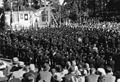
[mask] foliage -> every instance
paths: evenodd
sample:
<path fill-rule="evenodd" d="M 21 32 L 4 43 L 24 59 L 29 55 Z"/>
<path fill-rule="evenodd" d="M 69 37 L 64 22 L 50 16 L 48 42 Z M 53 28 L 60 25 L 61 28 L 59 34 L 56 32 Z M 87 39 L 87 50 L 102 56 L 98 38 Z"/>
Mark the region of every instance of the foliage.
<path fill-rule="evenodd" d="M 11 9 L 11 5 L 10 1 L 5 1 L 4 3 L 4 7 L 6 11 L 10 11 Z"/>
<path fill-rule="evenodd" d="M 66 14 L 62 14 L 66 16 L 66 18 L 69 18 L 74 21 L 78 21 L 80 19 L 78 19 L 81 15 L 82 10 L 83 12 L 82 8 L 82 4 L 80 3 L 84 0 L 66 0 L 63 2 L 68 4 L 64 5 L 64 12 L 61 12 Z M 83 7 L 83 9 L 84 9 L 84 8 Z"/>

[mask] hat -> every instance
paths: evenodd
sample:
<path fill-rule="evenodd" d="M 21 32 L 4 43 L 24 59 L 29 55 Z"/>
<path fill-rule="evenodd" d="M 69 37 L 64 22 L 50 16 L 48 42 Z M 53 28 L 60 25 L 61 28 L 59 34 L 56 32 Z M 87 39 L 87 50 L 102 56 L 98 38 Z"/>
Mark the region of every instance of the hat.
<path fill-rule="evenodd" d="M 70 66 L 71 66 L 71 62 L 69 61 L 67 61 L 67 65 Z"/>
<path fill-rule="evenodd" d="M 76 66 L 76 61 L 74 59 L 72 62 L 72 66 Z"/>
<path fill-rule="evenodd" d="M 93 51 L 97 52 L 98 54 L 98 48 L 97 47 L 93 47 Z"/>
<path fill-rule="evenodd" d="M 5 77 L 5 74 L 4 76 L 3 71 L 0 71 L 0 77 Z"/>
<path fill-rule="evenodd" d="M 117 82 L 120 82 L 120 79 L 117 79 Z"/>
<path fill-rule="evenodd" d="M 90 67 L 88 63 L 85 63 L 85 68 L 88 70 L 90 70 Z"/>
<path fill-rule="evenodd" d="M 35 71 L 35 65 L 34 64 L 30 64 L 29 69 L 33 71 Z"/>
<path fill-rule="evenodd" d="M 16 57 L 13 58 L 13 63 L 16 64 L 20 63 L 19 62 L 19 59 Z"/>
<path fill-rule="evenodd" d="M 68 74 L 68 70 L 66 69 L 65 68 L 62 72 L 64 76 L 65 75 Z"/>
<path fill-rule="evenodd" d="M 105 68 L 99 68 L 96 70 L 102 74 L 102 75 L 106 75 L 106 73 L 104 69 Z"/>
<path fill-rule="evenodd" d="M 1 61 L 0 62 L 0 69 L 4 69 L 8 66 L 7 65 L 5 62 Z"/>
<path fill-rule="evenodd" d="M 25 67 L 24 62 L 20 61 L 18 65 L 21 67 Z"/>
<path fill-rule="evenodd" d="M 82 38 L 80 36 L 78 39 L 78 42 L 82 42 Z"/>

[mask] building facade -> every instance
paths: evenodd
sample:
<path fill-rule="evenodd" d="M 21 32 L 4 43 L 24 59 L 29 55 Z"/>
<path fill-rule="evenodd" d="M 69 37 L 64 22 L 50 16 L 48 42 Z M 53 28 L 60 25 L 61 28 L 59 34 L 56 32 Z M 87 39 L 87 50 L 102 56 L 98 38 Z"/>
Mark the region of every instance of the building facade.
<path fill-rule="evenodd" d="M 44 7 L 42 8 L 38 9 L 40 10 L 30 11 L 14 11 L 10 12 L 12 11 L 5 12 L 5 23 L 12 28 L 9 29 L 16 30 L 25 29 L 34 28 L 32 27 L 36 28 L 45 27 L 50 25 L 51 19 L 51 12 L 50 7 L 45 7 L 47 8 Z"/>

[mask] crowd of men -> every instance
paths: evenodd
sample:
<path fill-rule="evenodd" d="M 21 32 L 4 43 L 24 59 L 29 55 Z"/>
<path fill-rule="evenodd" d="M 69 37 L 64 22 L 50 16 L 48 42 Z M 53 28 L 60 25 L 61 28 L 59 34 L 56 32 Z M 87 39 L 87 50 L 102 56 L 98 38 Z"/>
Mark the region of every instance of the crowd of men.
<path fill-rule="evenodd" d="M 103 23 L 92 24 L 86 25 L 82 25 L 78 27 L 63 26 L 59 28 L 51 28 L 49 27 L 38 29 L 23 30 L 14 32 L 12 31 L 8 31 L 0 33 L 0 52 L 2 57 L 7 58 L 13 59 L 13 63 L 11 66 L 11 70 L 9 65 L 7 68 L 10 69 L 7 75 L 2 75 L 0 78 L 4 76 L 6 80 L 4 81 L 10 81 L 14 79 L 18 81 L 18 79 L 23 82 L 76 82 L 112 82 L 119 81 L 119 77 L 120 63 L 119 65 L 120 59 L 120 35 L 119 28 L 120 24 L 118 23 L 103 22 Z M 1 66 L 4 65 L 2 62 Z"/>

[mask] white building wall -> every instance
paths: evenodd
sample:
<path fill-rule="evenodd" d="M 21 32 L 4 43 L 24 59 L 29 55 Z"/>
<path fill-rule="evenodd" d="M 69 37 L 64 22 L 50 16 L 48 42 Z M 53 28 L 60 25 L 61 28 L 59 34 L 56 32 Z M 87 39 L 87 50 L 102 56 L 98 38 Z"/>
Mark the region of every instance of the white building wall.
<path fill-rule="evenodd" d="M 50 24 L 47 22 L 50 22 L 50 17 L 48 14 L 48 20 L 46 21 L 42 21 L 42 11 L 44 11 L 44 8 L 39 9 L 41 10 L 33 11 L 18 11 L 20 12 L 15 11 L 11 13 L 10 10 L 9 12 L 5 12 L 5 17 L 6 17 L 5 21 L 7 25 L 11 26 L 12 24 L 12 29 L 15 30 L 25 29 L 29 29 L 31 27 L 37 28 L 38 27 L 44 27 L 48 25 L 46 24 Z M 11 18 L 11 14 L 12 14 L 12 23 L 10 22 Z"/>

